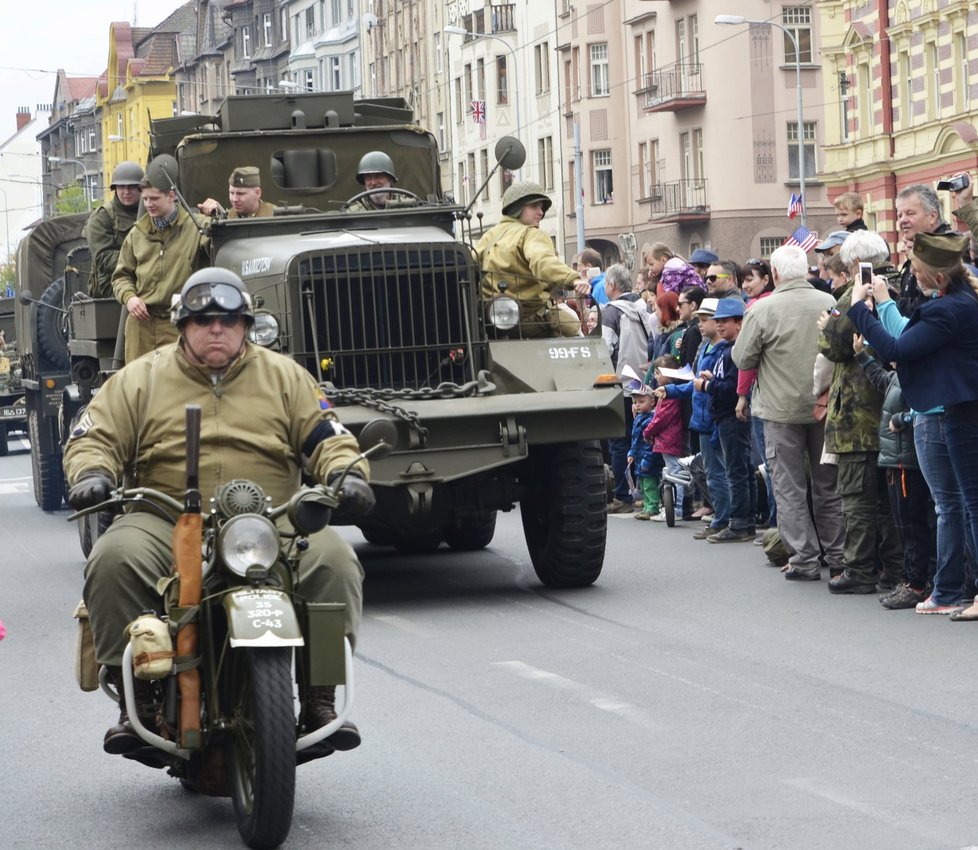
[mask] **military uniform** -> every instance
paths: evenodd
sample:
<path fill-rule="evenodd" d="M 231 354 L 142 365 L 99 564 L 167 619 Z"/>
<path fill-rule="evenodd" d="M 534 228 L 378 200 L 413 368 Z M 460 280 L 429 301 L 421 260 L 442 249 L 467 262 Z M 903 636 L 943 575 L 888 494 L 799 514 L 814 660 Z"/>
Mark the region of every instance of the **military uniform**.
<path fill-rule="evenodd" d="M 151 317 L 143 322 L 129 315 L 125 328 L 125 359 L 129 364 L 139 356 L 178 339 L 178 330 L 171 324 L 169 310 L 172 296 L 178 293 L 189 275 L 208 262 L 209 238 L 198 232 L 198 226 L 207 227 L 206 217 L 195 215 L 193 220 L 184 209 L 178 207 L 176 220 L 162 231 L 157 230 L 150 216 L 144 215 L 138 219 L 121 246 L 118 263 L 111 279 L 114 296 L 124 305 L 132 296 L 138 296 L 146 305 Z"/>
<path fill-rule="evenodd" d="M 152 487 L 179 499 L 184 491 L 186 459 L 184 405 L 199 404 L 202 410 L 200 466 L 200 489 L 206 500 L 221 484 L 238 477 L 256 481 L 276 505 L 286 501 L 299 486 L 301 468 L 323 483 L 330 472 L 340 470 L 358 454 L 358 444 L 329 410 L 322 409 L 322 396 L 312 377 L 290 359 L 246 342 L 245 353 L 215 380 L 207 367 L 191 364 L 178 344 L 166 346 L 122 369 L 98 392 L 68 440 L 63 460 L 68 481 L 74 485 L 84 474 L 99 470 L 130 485 Z M 143 609 L 161 609 L 155 582 L 171 573 L 172 525 L 154 514 L 134 510 L 118 518 L 94 546 L 85 573 L 84 597 L 89 609 L 99 663 L 117 667 L 125 647 L 124 627 Z M 362 569 L 351 547 L 329 527 L 310 537 L 310 549 L 301 557 L 299 575 L 304 597 L 316 601 L 341 601 L 347 604 L 346 631 L 352 642 L 358 630 L 362 605 Z"/>
<path fill-rule="evenodd" d="M 507 283 L 506 294 L 518 299 L 528 320 L 521 325 L 525 336 L 549 336 L 556 332 L 562 336 L 579 336 L 580 322 L 567 321 L 550 298 L 550 292 L 555 287 L 572 287 L 580 278 L 578 272 L 562 261 L 556 254 L 550 237 L 537 227 L 527 226 L 515 218 L 504 215 L 499 223 L 485 234 L 475 248 L 483 271 L 482 296 L 486 301 L 500 294 L 500 283 Z"/>
<path fill-rule="evenodd" d="M 262 201 L 257 212 L 250 216 L 242 216 L 238 214 L 236 210 L 232 209 L 228 212 L 228 218 L 231 219 L 247 218 L 270 217 L 274 215 L 275 205 Z"/>
<path fill-rule="evenodd" d="M 386 205 L 378 205 L 375 201 L 376 196 L 367 196 L 349 205 L 346 210 L 348 212 L 356 213 L 382 211 L 386 209 Z"/>
<path fill-rule="evenodd" d="M 100 298 L 109 298 L 113 296 L 111 280 L 116 267 L 121 247 L 126 236 L 136 222 L 138 211 L 138 203 L 131 207 L 124 206 L 114 192 L 104 203 L 93 211 L 86 225 L 84 234 L 89 246 L 91 258 L 91 271 L 88 287 L 90 296 Z"/>
<path fill-rule="evenodd" d="M 904 580 L 903 549 L 892 517 L 884 472 L 878 468 L 879 428 L 883 396 L 870 380 L 855 358 L 852 341 L 857 330 L 848 317 L 853 287 L 851 282 L 839 292 L 837 306 L 831 314 L 819 339 L 819 351 L 834 363 L 825 424 L 825 450 L 838 456 L 837 492 L 841 498 L 846 531 L 843 551 L 847 575 L 860 583 L 875 584 L 877 580 L 877 558 L 883 571 L 883 579 L 895 586 Z M 887 267 L 874 272 L 883 276 L 897 276 L 897 270 Z"/>

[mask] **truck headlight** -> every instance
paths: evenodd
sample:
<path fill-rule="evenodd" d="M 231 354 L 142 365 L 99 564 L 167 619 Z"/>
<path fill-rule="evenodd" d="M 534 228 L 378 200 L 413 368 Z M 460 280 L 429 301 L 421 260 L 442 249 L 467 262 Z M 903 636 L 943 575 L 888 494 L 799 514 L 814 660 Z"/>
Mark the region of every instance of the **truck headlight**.
<path fill-rule="evenodd" d="M 518 301 L 510 296 L 501 295 L 495 297 L 489 301 L 486 307 L 488 323 L 497 329 L 506 331 L 516 327 L 520 320 L 520 307 Z"/>
<path fill-rule="evenodd" d="M 225 523 L 218 536 L 218 554 L 231 571 L 244 578 L 249 567 L 258 566 L 268 570 L 276 563 L 280 550 L 280 542 L 278 530 L 272 521 L 264 517 L 253 514 L 244 514 L 232 518 Z"/>
<path fill-rule="evenodd" d="M 276 319 L 271 313 L 255 313 L 254 321 L 248 332 L 248 337 L 250 341 L 264 347 L 268 347 L 274 344 L 279 338 L 279 325 Z"/>

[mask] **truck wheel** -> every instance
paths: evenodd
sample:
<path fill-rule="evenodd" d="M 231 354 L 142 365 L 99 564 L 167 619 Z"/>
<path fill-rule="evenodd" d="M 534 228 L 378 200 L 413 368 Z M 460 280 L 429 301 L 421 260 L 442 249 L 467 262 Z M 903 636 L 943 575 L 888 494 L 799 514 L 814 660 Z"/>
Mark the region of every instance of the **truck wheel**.
<path fill-rule="evenodd" d="M 474 551 L 482 549 L 489 545 L 494 535 L 497 515 L 497 511 L 485 511 L 477 514 L 458 518 L 445 529 L 445 541 L 453 549 L 461 551 Z"/>
<path fill-rule="evenodd" d="M 64 305 L 65 281 L 63 277 L 52 282 L 40 297 L 37 309 L 37 339 L 40 350 L 48 359 L 54 369 L 64 371 L 70 369 L 70 358 L 64 325 L 65 317 L 61 310 Z M 46 307 L 40 305 L 51 305 Z"/>
<path fill-rule="evenodd" d="M 525 537 L 534 570 L 543 584 L 552 587 L 581 587 L 591 585 L 598 577 L 602 569 L 605 551 L 607 524 L 605 480 L 603 457 L 598 442 L 584 442 L 533 448 L 527 466 L 520 508 Z"/>
<path fill-rule="evenodd" d="M 441 531 L 429 531 L 410 533 L 404 533 L 392 535 L 392 542 L 397 552 L 410 555 L 430 553 L 438 549 L 443 539 Z"/>
<path fill-rule="evenodd" d="M 6 423 L 0 423 L 0 457 L 7 456 L 9 451 L 8 442 L 8 435 Z"/>
<path fill-rule="evenodd" d="M 28 413 L 28 428 L 31 445 L 31 461 L 35 500 L 42 510 L 53 511 L 61 508 L 65 487 L 65 482 L 60 452 L 53 453 L 43 452 L 41 448 L 39 415 L 36 410 L 30 409 Z"/>

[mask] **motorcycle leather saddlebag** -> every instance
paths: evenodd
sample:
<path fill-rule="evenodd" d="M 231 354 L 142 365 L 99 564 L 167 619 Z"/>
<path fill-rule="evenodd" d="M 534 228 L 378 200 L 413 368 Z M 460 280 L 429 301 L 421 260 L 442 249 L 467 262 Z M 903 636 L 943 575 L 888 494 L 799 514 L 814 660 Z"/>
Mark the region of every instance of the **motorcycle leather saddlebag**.
<path fill-rule="evenodd" d="M 76 641 L 75 674 L 79 687 L 84 691 L 95 691 L 98 687 L 98 666 L 95 657 L 94 641 L 90 626 L 89 614 L 85 602 L 80 600 L 72 616 L 78 621 L 78 628 Z"/>

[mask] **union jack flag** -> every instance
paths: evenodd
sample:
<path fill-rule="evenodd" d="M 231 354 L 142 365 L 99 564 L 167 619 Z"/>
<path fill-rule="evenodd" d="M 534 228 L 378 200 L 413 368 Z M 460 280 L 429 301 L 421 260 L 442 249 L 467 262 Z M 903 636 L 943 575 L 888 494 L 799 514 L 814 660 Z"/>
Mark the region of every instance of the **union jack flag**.
<path fill-rule="evenodd" d="M 787 209 L 787 216 L 790 220 L 796 215 L 802 212 L 804 203 L 802 195 L 796 195 L 792 192 Z"/>
<path fill-rule="evenodd" d="M 783 245 L 795 245 L 801 247 L 807 255 L 820 241 L 818 234 L 810 231 L 803 226 L 799 226 L 784 242 Z"/>
<path fill-rule="evenodd" d="M 474 122 L 478 124 L 485 124 L 486 120 L 486 102 L 483 100 L 471 100 L 471 110 Z"/>

